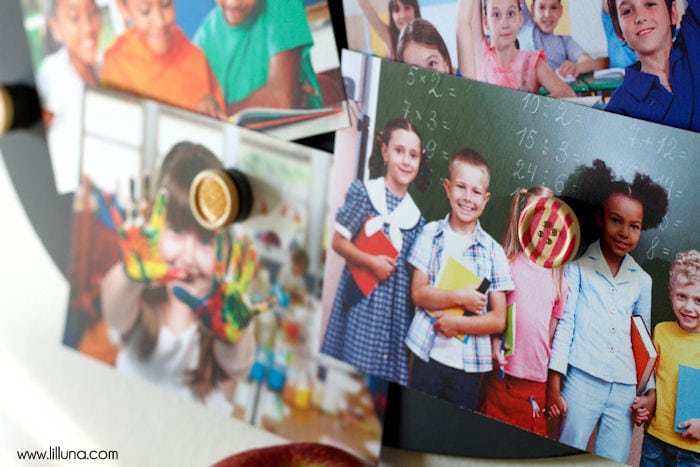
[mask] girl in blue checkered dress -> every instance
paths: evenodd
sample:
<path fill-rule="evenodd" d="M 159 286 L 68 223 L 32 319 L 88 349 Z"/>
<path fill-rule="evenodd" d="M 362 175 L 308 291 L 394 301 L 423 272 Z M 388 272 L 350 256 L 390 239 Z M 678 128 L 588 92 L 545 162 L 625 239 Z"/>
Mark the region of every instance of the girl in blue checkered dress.
<path fill-rule="evenodd" d="M 414 242 L 425 221 L 408 192 L 409 186 L 415 181 L 417 190 L 424 191 L 429 184 L 430 171 L 420 135 L 414 125 L 407 119 L 391 119 L 378 135 L 369 164 L 370 179 L 366 183 L 356 179 L 348 190 L 344 205 L 338 210 L 332 244 L 334 250 L 347 261 L 342 273 L 322 346 L 322 352 L 351 364 L 363 371 L 404 385 L 408 383 L 408 351 L 404 342 L 413 313 L 413 305 L 410 298 L 411 267 L 406 260 Z M 384 234 L 398 254 L 372 254 L 359 249 L 354 243 L 359 236 L 372 237 Z M 356 279 L 363 273 L 371 278 L 367 281 Z M 377 284 L 369 292 L 366 283 Z"/>

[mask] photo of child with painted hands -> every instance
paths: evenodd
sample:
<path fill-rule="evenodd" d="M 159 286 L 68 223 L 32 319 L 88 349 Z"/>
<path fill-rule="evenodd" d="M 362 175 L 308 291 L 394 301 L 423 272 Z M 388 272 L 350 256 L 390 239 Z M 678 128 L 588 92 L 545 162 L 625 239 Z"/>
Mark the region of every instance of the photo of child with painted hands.
<path fill-rule="evenodd" d="M 648 397 L 637 398 L 637 384 L 634 360 L 630 343 L 630 321 L 632 315 L 640 315 L 649 328 L 651 321 L 651 278 L 629 254 L 638 244 L 642 230 L 653 228 L 660 224 L 668 208 L 668 196 L 665 189 L 645 175 L 637 173 L 631 183 L 614 177 L 613 170 L 597 159 L 583 173 L 579 185 L 579 197 L 594 208 L 599 238 L 588 247 L 581 257 L 566 266 L 566 278 L 569 284 L 569 296 L 553 340 L 547 392 L 547 412 L 550 417 L 563 416 L 559 441 L 584 450 L 596 426 L 597 434 L 593 452 L 620 462 L 627 462 L 631 444 L 633 423 L 646 423 L 651 411 L 651 401 Z M 645 394 L 655 386 L 653 377 L 641 394 Z"/>
<path fill-rule="evenodd" d="M 148 223 L 136 220 L 133 225 L 123 224 L 117 205 L 110 206 L 122 249 L 122 259 L 106 273 L 101 286 L 102 309 L 111 333 L 115 336 L 119 349 L 116 360 L 117 370 L 163 386 L 189 398 L 201 401 L 226 413 L 230 413 L 231 393 L 237 380 L 246 376 L 254 360 L 255 342 L 250 324 L 255 315 L 268 309 L 272 302 L 251 303 L 246 293 L 257 261 L 256 251 L 250 240 L 243 237 L 236 238 L 226 231 L 211 231 L 200 226 L 192 216 L 189 205 L 189 185 L 196 174 L 205 169 L 221 167 L 221 163 L 205 146 L 184 142 L 175 145 L 164 158 L 155 188 L 155 198 Z"/>

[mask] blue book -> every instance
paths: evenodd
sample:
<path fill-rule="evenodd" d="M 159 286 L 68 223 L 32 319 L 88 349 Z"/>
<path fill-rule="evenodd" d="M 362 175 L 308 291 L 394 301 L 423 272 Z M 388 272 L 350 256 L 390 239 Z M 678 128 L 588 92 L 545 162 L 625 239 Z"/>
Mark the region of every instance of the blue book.
<path fill-rule="evenodd" d="M 679 365 L 678 376 L 678 383 L 676 401 L 676 410 L 674 431 L 681 433 L 686 430 L 678 427 L 679 424 L 692 418 L 700 418 L 700 394 L 697 393 L 700 386 L 700 369 L 684 365 Z"/>

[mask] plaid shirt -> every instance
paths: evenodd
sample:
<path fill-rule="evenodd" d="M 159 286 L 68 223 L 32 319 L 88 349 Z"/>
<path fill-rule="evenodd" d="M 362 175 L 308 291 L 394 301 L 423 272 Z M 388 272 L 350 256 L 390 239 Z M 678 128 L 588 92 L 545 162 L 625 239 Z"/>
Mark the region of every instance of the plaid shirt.
<path fill-rule="evenodd" d="M 464 249 L 459 261 L 480 277 L 485 277 L 491 281 L 489 291 L 506 291 L 515 289 L 510 273 L 510 269 L 503 249 L 477 222 L 473 243 Z M 443 219 L 427 224 L 416 241 L 408 260 L 415 268 L 429 275 L 430 285 L 434 287 L 441 269 L 441 259 L 445 241 L 443 233 L 448 221 L 449 215 Z M 423 308 L 416 307 L 416 312 L 407 335 L 406 344 L 418 357 L 427 362 L 437 333 L 434 329 L 432 320 Z M 486 372 L 492 369 L 491 339 L 489 335 L 471 335 L 463 345 L 463 368 L 465 372 Z M 488 304 L 479 313 L 487 313 Z"/>

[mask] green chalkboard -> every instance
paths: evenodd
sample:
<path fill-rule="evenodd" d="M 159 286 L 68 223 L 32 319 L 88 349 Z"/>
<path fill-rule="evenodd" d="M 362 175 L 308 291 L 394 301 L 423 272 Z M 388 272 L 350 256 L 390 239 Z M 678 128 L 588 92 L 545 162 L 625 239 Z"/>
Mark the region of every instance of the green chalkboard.
<path fill-rule="evenodd" d="M 674 319 L 667 294 L 668 266 L 677 252 L 693 248 L 700 249 L 700 222 L 695 207 L 700 197 L 697 168 L 700 163 L 700 134 L 619 116 L 597 109 L 533 94 L 524 93 L 387 61 L 374 60 L 372 65 L 381 67 L 376 84 L 376 108 L 366 112 L 374 119 L 372 127 L 375 134 L 390 118 L 403 117 L 412 121 L 420 130 L 432 169 L 432 184 L 426 192 L 419 192 L 412 186 L 411 193 L 426 219 L 432 220 L 444 217 L 450 209 L 440 180 L 446 176 L 449 156 L 459 148 L 470 147 L 481 153 L 489 163 L 491 171 L 491 198 L 481 219 L 482 226 L 497 240 L 502 240 L 511 195 L 519 188 L 544 185 L 554 190 L 561 198 L 576 200 L 576 180 L 573 175 L 578 167 L 590 166 L 594 159 L 602 159 L 619 176 L 630 182 L 637 172 L 649 175 L 669 192 L 669 210 L 660 227 L 643 232 L 633 256 L 654 279 L 652 322 Z"/>

